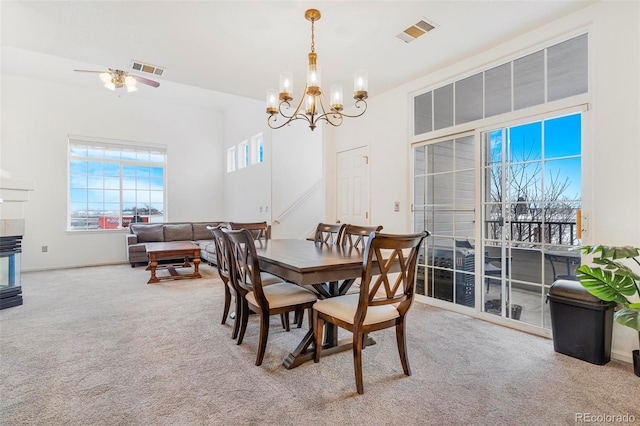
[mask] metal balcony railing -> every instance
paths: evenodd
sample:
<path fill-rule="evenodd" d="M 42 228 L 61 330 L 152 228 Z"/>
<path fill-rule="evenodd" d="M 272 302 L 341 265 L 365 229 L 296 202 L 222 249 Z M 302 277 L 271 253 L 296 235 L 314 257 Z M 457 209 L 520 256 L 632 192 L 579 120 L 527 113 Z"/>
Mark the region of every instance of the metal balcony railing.
<path fill-rule="evenodd" d="M 488 235 L 498 239 L 500 232 L 500 228 L 508 225 L 509 239 L 516 241 L 535 243 L 542 243 L 564 245 L 574 245 L 578 244 L 576 229 L 576 222 L 554 221 L 521 221 L 486 220 L 485 223 L 487 227 Z"/>

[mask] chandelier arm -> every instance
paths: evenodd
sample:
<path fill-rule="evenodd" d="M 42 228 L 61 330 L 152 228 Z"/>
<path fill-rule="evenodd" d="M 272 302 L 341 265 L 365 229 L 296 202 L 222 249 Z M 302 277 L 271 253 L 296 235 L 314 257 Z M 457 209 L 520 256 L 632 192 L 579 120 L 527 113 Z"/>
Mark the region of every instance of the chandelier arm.
<path fill-rule="evenodd" d="M 351 115 L 340 112 L 340 116 L 341 115 L 348 118 L 356 118 L 362 116 L 366 111 L 368 106 L 365 100 L 357 100 L 354 105 L 354 106 L 359 109 L 362 107 L 358 104 L 363 103 L 364 105 L 364 109 L 358 114 Z"/>
<path fill-rule="evenodd" d="M 283 113 L 282 108 L 283 104 L 290 106 L 289 102 L 284 100 L 280 102 L 279 107 L 279 114 L 286 119 L 284 123 L 280 125 L 272 125 L 272 122 L 277 122 L 278 114 L 273 114 L 268 117 L 268 124 L 270 128 L 275 129 L 279 129 L 290 123 L 295 120 L 301 119 L 305 119 L 311 125 L 313 125 L 313 117 L 311 117 L 311 121 L 305 114 L 300 113 L 300 110 L 305 98 L 302 97 L 295 110 L 293 114 L 289 116 Z M 305 89 L 306 92 L 306 86 Z"/>
<path fill-rule="evenodd" d="M 341 126 L 343 119 L 343 113 L 331 109 L 327 112 L 324 105 L 323 98 L 322 94 L 316 98 L 320 99 L 319 100 L 320 107 L 323 113 L 317 117 L 316 122 L 323 120 L 328 123 L 335 127 Z M 331 117 L 332 117 L 338 121 L 332 121 Z"/>
<path fill-rule="evenodd" d="M 342 123 L 343 119 L 342 114 L 338 114 L 328 113 L 317 117 L 316 122 L 323 121 L 335 127 L 339 127 Z M 333 121 L 329 118 L 332 114 L 334 116 L 333 117 L 338 119 L 338 121 Z"/>

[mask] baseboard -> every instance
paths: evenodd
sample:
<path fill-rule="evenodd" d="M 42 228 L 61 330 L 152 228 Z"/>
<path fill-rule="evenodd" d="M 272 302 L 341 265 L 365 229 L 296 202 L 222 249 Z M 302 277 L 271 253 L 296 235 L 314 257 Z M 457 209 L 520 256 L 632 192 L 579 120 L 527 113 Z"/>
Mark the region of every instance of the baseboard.
<path fill-rule="evenodd" d="M 632 352 L 630 351 L 624 351 L 612 350 L 611 355 L 611 359 L 614 360 L 627 363 L 632 364 L 633 361 L 632 356 Z"/>
<path fill-rule="evenodd" d="M 124 262 L 118 261 L 120 262 L 108 262 L 104 263 L 84 264 L 72 265 L 43 268 L 27 268 L 29 269 L 22 268 L 21 271 L 22 273 L 29 272 L 38 272 L 58 270 L 62 270 L 83 268 L 87 267 L 108 266 L 128 264 L 130 263 L 126 261 Z"/>

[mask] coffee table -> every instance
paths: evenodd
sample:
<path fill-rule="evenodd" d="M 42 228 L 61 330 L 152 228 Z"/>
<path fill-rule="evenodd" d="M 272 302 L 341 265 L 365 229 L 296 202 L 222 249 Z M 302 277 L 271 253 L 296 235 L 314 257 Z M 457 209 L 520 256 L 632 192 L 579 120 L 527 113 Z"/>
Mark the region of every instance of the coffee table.
<path fill-rule="evenodd" d="M 200 248 L 197 244 L 190 242 L 159 242 L 155 243 L 145 243 L 149 261 L 147 269 L 151 274 L 148 284 L 160 282 L 161 280 L 174 279 L 183 279 L 202 278 L 199 272 L 200 254 Z M 175 259 L 180 257 L 184 258 L 184 263 L 167 264 L 159 265 L 157 261 L 165 259 Z M 179 274 L 175 268 L 187 268 L 192 266 L 190 259 L 192 259 L 194 270 L 192 274 Z M 169 270 L 169 276 L 157 276 L 155 271 L 159 268 Z"/>

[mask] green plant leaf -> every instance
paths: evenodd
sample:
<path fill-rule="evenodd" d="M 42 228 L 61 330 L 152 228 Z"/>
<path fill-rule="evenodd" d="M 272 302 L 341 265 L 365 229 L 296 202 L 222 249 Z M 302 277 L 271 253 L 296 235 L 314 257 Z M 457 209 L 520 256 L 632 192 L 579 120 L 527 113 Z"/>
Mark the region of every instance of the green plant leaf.
<path fill-rule="evenodd" d="M 626 308 L 618 311 L 614 314 L 615 321 L 620 324 L 634 329 L 640 332 L 640 309 L 632 309 Z"/>
<path fill-rule="evenodd" d="M 612 271 L 603 269 L 599 267 L 592 268 L 588 265 L 582 265 L 576 269 L 577 277 L 581 283 L 587 290 L 591 294 L 605 301 L 614 301 L 628 306 L 631 302 L 624 296 L 633 296 L 636 292 L 635 280 L 627 276 L 614 274 Z"/>

